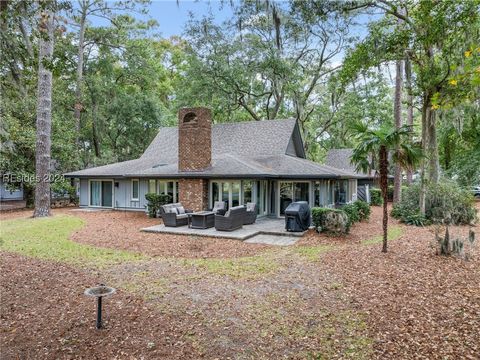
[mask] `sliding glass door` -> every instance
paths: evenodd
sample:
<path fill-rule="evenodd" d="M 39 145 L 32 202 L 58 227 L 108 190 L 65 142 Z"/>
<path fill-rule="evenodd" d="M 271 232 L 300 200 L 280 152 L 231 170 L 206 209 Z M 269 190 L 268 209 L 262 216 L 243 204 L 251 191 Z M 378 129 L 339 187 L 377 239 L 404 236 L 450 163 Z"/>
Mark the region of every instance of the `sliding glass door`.
<path fill-rule="evenodd" d="M 113 207 L 113 181 L 109 180 L 91 180 L 89 189 L 90 193 L 90 206 L 101 207 Z"/>
<path fill-rule="evenodd" d="M 228 208 L 237 206 L 251 202 L 255 202 L 258 197 L 257 186 L 257 181 L 250 180 L 236 181 L 227 180 L 223 181 L 210 181 L 210 207 L 213 207 L 215 201 L 222 201 L 226 203 Z"/>
<path fill-rule="evenodd" d="M 285 210 L 292 202 L 301 201 L 305 201 L 309 202 L 310 184 L 309 182 L 280 182 L 279 189 L 280 215 L 285 215 Z"/>

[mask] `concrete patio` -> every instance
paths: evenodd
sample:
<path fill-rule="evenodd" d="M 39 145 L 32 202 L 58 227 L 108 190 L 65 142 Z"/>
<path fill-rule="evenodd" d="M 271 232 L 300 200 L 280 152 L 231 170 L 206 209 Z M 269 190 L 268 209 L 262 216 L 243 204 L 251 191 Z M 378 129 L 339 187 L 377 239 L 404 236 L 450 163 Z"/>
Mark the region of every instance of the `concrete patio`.
<path fill-rule="evenodd" d="M 291 239 L 285 239 L 285 244 L 293 243 L 302 236 L 303 236 L 304 232 L 287 232 L 285 229 L 285 223 L 284 219 L 272 218 L 265 217 L 257 219 L 256 224 L 245 225 L 240 229 L 229 232 L 227 231 L 217 231 L 214 227 L 206 229 L 194 229 L 186 226 L 174 227 L 167 227 L 162 224 L 157 225 L 141 229 L 140 231 L 156 233 L 166 233 L 180 235 L 202 236 L 209 237 L 226 238 L 230 239 L 243 240 L 249 239 L 257 235 L 266 235 L 283 236 Z"/>

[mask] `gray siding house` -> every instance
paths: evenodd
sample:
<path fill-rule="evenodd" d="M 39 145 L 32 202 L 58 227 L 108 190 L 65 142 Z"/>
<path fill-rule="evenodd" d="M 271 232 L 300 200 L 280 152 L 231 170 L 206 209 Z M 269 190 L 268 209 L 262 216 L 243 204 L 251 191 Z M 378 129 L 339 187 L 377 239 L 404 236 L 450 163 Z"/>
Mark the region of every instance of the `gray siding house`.
<path fill-rule="evenodd" d="M 146 205 L 145 194 L 150 192 L 170 194 L 174 202 L 181 202 L 187 208 L 201 210 L 213 207 L 214 201 L 224 200 L 231 207 L 255 201 L 260 215 L 283 216 L 285 208 L 293 201 L 308 201 L 311 206 L 334 206 L 355 200 L 357 191 L 357 175 L 352 172 L 316 163 L 306 159 L 300 130 L 296 120 L 273 120 L 212 124 L 210 109 L 204 108 L 188 108 L 179 110 L 179 127 L 163 127 L 141 157 L 137 159 L 68 173 L 67 177 L 80 179 L 80 206 L 144 211 Z"/>

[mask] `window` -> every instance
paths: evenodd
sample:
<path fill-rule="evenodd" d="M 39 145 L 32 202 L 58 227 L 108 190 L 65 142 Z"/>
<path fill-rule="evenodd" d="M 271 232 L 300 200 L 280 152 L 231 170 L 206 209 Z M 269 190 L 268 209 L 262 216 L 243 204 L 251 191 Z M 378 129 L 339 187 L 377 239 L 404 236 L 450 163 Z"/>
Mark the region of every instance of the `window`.
<path fill-rule="evenodd" d="M 158 180 L 158 194 L 166 194 L 170 196 L 170 201 L 174 203 L 178 201 L 178 182 L 174 181 L 172 181 Z"/>
<path fill-rule="evenodd" d="M 285 211 L 285 210 L 290 204 L 293 200 L 293 183 L 289 182 L 281 182 L 280 185 L 280 215 L 284 215 Z"/>
<path fill-rule="evenodd" d="M 230 205 L 229 197 L 230 189 L 230 183 L 226 182 L 227 183 L 222 183 L 222 201 L 226 203 L 227 205 L 227 209 Z"/>
<path fill-rule="evenodd" d="M 232 195 L 232 207 L 239 206 L 240 204 L 240 183 L 238 182 L 233 182 L 231 187 Z"/>
<path fill-rule="evenodd" d="M 253 198 L 253 182 L 251 181 L 243 181 L 243 204 L 248 204 L 246 203 L 252 202 Z"/>
<path fill-rule="evenodd" d="M 139 200 L 139 180 L 132 180 L 132 200 Z"/>
<path fill-rule="evenodd" d="M 220 201 L 220 195 L 219 186 L 217 182 L 212 182 L 212 202 L 215 203 L 216 201 Z"/>
<path fill-rule="evenodd" d="M 335 204 L 344 204 L 347 202 L 348 180 L 337 180 L 339 181 L 335 181 L 334 188 L 334 198 Z"/>
<path fill-rule="evenodd" d="M 93 206 L 101 206 L 101 181 L 91 181 L 90 184 L 90 205 Z"/>
<path fill-rule="evenodd" d="M 155 179 L 151 179 L 149 180 L 148 191 L 150 193 L 155 193 L 157 192 L 156 185 L 156 181 Z"/>

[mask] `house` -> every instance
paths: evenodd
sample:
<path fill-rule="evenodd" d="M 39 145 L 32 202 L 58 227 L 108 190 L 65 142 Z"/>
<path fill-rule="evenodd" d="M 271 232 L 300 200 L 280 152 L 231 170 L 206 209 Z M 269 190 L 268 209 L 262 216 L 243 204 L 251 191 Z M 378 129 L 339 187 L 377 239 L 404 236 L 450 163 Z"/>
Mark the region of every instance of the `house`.
<path fill-rule="evenodd" d="M 223 200 L 231 207 L 250 202 L 256 202 L 260 215 L 282 216 L 286 207 L 293 201 L 308 201 L 311 206 L 332 206 L 349 202 L 356 198 L 357 176 L 353 173 L 307 160 L 299 127 L 295 120 L 273 120 L 212 124 L 211 111 L 206 108 L 185 108 L 180 110 L 178 127 L 165 127 L 160 129 L 157 135 L 140 158 L 133 160 L 72 172 L 64 176 L 80 179 L 80 206 L 133 210 L 144 210 L 146 203 L 145 194 L 151 192 L 170 194 L 173 202 L 181 201 L 186 208 L 200 210 L 212 208 L 214 201 Z"/>
<path fill-rule="evenodd" d="M 18 201 L 23 200 L 24 197 L 23 190 L 21 183 L 14 183 L 5 181 L 5 183 L 1 177 L 0 178 L 0 201 Z"/>

